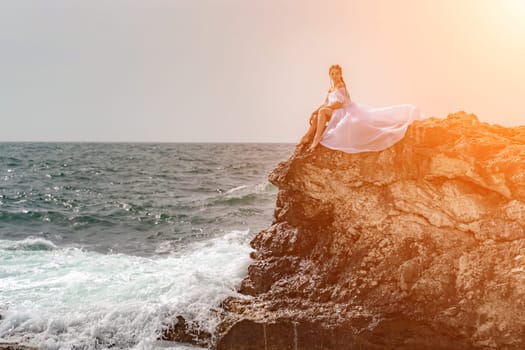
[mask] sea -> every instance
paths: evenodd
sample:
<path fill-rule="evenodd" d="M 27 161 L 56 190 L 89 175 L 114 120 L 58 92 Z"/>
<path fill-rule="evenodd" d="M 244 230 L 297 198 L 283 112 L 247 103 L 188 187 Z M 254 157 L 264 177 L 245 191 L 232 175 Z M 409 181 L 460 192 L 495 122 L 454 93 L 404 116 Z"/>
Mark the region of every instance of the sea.
<path fill-rule="evenodd" d="M 189 345 L 160 340 L 162 332 L 179 314 L 206 331 L 213 332 L 219 321 L 220 303 L 228 296 L 244 297 L 236 292 L 250 265 L 250 240 L 272 222 L 277 190 L 267 179 L 268 174 L 279 162 L 287 159 L 293 150 L 293 144 L 109 143 L 0 143 L 0 342 L 16 342 L 44 349 L 199 349 Z"/>

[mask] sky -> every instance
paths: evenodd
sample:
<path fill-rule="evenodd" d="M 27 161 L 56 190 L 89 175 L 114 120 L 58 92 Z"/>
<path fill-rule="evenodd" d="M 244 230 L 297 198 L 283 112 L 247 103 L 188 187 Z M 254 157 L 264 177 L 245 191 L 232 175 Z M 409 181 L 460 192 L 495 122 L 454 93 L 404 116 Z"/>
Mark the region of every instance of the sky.
<path fill-rule="evenodd" d="M 310 113 L 322 103 L 329 86 L 328 67 L 333 64 L 340 64 L 351 98 L 358 103 L 378 107 L 408 103 L 416 105 L 428 116 L 444 117 L 460 110 L 476 114 L 480 120 L 507 126 L 525 125 L 525 1 L 519 0 L 140 0 L 15 0 L 0 0 L 0 141 L 179 142 L 297 142 L 306 129 Z"/>

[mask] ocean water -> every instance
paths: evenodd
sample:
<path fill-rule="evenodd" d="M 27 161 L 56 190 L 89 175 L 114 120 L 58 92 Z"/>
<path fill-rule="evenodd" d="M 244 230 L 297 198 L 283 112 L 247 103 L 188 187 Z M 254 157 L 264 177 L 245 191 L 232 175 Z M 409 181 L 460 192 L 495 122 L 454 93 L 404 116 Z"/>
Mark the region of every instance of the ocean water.
<path fill-rule="evenodd" d="M 271 223 L 277 189 L 267 181 L 267 175 L 280 161 L 288 158 L 294 146 L 290 144 L 171 144 L 3 143 L 0 147 L 0 341 L 24 343 L 46 349 L 189 349 L 186 345 L 158 340 L 162 330 L 177 314 L 197 323 L 205 330 L 211 331 L 216 327 L 219 304 L 226 296 L 234 295 L 250 264 L 250 239 Z"/>

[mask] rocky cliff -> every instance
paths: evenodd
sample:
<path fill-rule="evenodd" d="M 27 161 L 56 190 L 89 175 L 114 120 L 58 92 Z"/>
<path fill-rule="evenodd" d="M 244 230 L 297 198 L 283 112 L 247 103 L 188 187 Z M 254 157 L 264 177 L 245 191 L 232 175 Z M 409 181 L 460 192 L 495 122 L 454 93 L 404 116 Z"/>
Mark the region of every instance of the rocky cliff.
<path fill-rule="evenodd" d="M 460 112 L 443 119 L 430 118 L 411 125 L 402 141 L 381 152 L 348 154 L 319 147 L 309 154 L 298 147 L 288 161 L 279 164 L 268 178 L 279 188 L 273 224 L 253 239 L 253 262 L 240 290 L 247 298 L 225 300 L 225 314 L 216 336 L 216 349 L 276 349 L 525 349 L 525 127 L 507 128 L 479 122 L 475 116 Z"/>

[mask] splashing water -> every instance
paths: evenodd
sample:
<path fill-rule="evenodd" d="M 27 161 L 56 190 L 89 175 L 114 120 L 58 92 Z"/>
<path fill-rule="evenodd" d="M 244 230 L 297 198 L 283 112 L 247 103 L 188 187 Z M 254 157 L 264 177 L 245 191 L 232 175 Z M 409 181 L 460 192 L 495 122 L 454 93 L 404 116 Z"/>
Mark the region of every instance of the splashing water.
<path fill-rule="evenodd" d="M 270 225 L 277 190 L 267 180 L 267 175 L 278 162 L 290 154 L 293 145 L 279 144 L 64 144 L 42 143 L 0 143 L 0 341 L 23 343 L 45 349 L 141 349 L 166 348 L 187 349 L 187 346 L 158 340 L 164 328 L 179 315 L 198 324 L 204 331 L 212 331 L 217 324 L 220 301 L 236 292 L 250 261 L 249 241 L 257 231 Z"/>
<path fill-rule="evenodd" d="M 27 342 L 48 349 L 81 348 L 85 349 L 108 348 L 151 348 L 160 335 L 162 328 L 179 314 L 198 323 L 205 331 L 213 331 L 218 321 L 213 311 L 225 297 L 233 295 L 248 267 L 250 248 L 246 243 L 250 236 L 248 231 L 234 231 L 222 237 L 194 244 L 185 251 L 160 258 L 150 258 L 116 254 L 105 255 L 76 248 L 57 248 L 52 242 L 31 238 L 18 242 L 0 241 L 0 303 L 3 320 L 0 324 L 0 339 L 17 342 Z"/>

